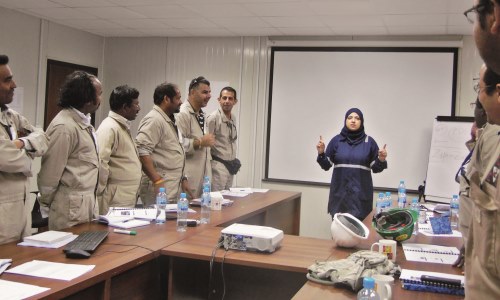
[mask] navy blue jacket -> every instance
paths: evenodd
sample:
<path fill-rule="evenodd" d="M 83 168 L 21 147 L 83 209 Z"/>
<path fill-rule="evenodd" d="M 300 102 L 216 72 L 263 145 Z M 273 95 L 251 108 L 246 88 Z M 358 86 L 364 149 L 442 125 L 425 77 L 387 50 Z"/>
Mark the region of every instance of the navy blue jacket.
<path fill-rule="evenodd" d="M 334 165 L 330 188 L 328 211 L 332 216 L 338 212 L 351 214 L 362 221 L 372 211 L 373 205 L 373 186 L 371 172 L 378 173 L 387 168 L 387 161 L 381 162 L 378 158 L 378 146 L 374 139 L 368 136 L 361 142 L 352 146 L 340 135 L 336 135 L 329 143 L 324 154 L 318 155 L 317 160 L 322 169 L 328 170 Z"/>

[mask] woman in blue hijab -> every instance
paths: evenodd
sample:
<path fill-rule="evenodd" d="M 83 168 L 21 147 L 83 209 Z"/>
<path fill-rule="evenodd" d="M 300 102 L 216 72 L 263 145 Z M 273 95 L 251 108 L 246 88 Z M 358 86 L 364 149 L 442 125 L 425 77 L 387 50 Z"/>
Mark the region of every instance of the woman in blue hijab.
<path fill-rule="evenodd" d="M 372 211 L 373 205 L 373 186 L 371 172 L 378 173 L 387 168 L 387 152 L 385 148 L 379 150 L 378 146 L 374 139 L 364 133 L 364 118 L 362 112 L 356 108 L 351 108 L 346 112 L 344 125 L 339 135 L 336 135 L 328 144 L 325 152 L 325 144 L 321 136 L 317 147 L 318 154 L 317 161 L 322 169 L 327 170 L 334 166 L 331 182 L 328 207 L 328 211 L 333 219 L 334 213 L 349 213 L 361 220 L 365 219 L 368 214 Z"/>

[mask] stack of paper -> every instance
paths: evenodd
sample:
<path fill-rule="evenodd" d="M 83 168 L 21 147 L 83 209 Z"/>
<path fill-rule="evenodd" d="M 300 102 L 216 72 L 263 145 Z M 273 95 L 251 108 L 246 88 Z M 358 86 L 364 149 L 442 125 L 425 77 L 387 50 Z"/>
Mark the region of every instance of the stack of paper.
<path fill-rule="evenodd" d="M 40 233 L 35 235 L 24 237 L 23 241 L 17 245 L 25 246 L 29 246 L 51 248 L 58 248 L 70 242 L 76 238 L 76 236 L 70 232 L 52 231 L 45 231 L 47 232 Z"/>

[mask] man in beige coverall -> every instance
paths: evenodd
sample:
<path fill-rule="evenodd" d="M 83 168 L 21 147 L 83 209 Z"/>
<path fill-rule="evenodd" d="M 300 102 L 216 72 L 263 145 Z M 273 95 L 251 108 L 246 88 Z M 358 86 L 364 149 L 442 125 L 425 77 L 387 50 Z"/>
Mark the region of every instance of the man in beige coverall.
<path fill-rule="evenodd" d="M 139 91 L 126 85 L 115 87 L 110 96 L 109 101 L 111 110 L 108 115 L 103 121 L 96 132 L 100 160 L 99 181 L 97 192 L 97 197 L 99 205 L 99 214 L 107 214 L 109 207 L 135 207 L 141 176 L 141 165 L 135 143 L 130 133 L 130 127 L 131 121 L 135 120 L 140 110 L 139 101 Z"/>
<path fill-rule="evenodd" d="M 489 124 L 486 125 L 473 153 L 470 165 L 470 194 L 473 202 L 469 232 L 469 238 L 466 246 L 465 265 L 465 274 L 466 280 L 465 293 L 467 299 L 500 299 L 500 162 L 500 75 L 500 23 L 500 0 L 474 0 L 474 6 L 465 13 L 467 17 L 474 25 L 473 35 L 480 54 L 487 64 L 481 68 L 478 94 L 481 102 L 486 112 Z"/>
<path fill-rule="evenodd" d="M 47 128 L 47 134 L 50 139 L 49 147 L 42 159 L 41 171 L 38 175 L 38 184 L 42 204 L 49 206 L 49 230 L 56 230 L 64 229 L 82 223 L 89 222 L 98 215 L 98 205 L 96 199 L 96 193 L 98 178 L 99 160 L 96 145 L 96 138 L 90 115 L 97 110 L 101 102 L 102 88 L 101 83 L 95 76 L 82 71 L 75 71 L 67 77 L 62 87 L 58 105 L 63 108 L 55 117 Z"/>
<path fill-rule="evenodd" d="M 30 234 L 31 224 L 31 217 L 24 204 L 29 191 L 29 179 L 32 175 L 32 164 L 33 158 L 44 154 L 48 146 L 48 139 L 41 129 L 32 126 L 27 119 L 6 105 L 12 102 L 16 86 L 11 70 L 8 65 L 10 59 L 5 55 L 0 55 L 0 107 L 1 111 L 0 118 L 0 168 L 0 183 L 2 187 L 2 192 L 0 196 L 0 244 L 19 240 L 22 236 Z"/>
<path fill-rule="evenodd" d="M 209 133 L 205 123 L 205 115 L 201 108 L 206 106 L 211 97 L 210 82 L 202 76 L 192 80 L 189 86 L 189 92 L 188 101 L 181 106 L 180 111 L 176 116 L 176 120 L 183 137 L 183 146 L 186 152 L 186 174 L 189 178 L 190 182 L 192 196 L 196 198 L 201 197 L 203 180 L 205 176 L 212 178 L 210 161 L 211 161 L 210 149 L 215 143 L 215 138 L 213 134 Z"/>
<path fill-rule="evenodd" d="M 215 138 L 215 145 L 211 147 L 212 162 L 211 160 L 212 174 L 211 187 L 213 191 L 227 190 L 232 187 L 234 175 L 230 173 L 224 162 L 232 161 L 236 159 L 237 147 L 237 135 L 236 120 L 232 110 L 235 104 L 238 102 L 236 90 L 231 87 L 224 87 L 221 91 L 218 100 L 221 107 L 209 115 L 207 119 L 207 123 L 210 133 L 214 134 Z"/>
<path fill-rule="evenodd" d="M 154 94 L 154 104 L 153 108 L 140 122 L 136 141 L 143 172 L 140 189 L 140 197 L 142 202 L 146 205 L 150 205 L 155 203 L 155 196 L 158 191 L 159 187 L 166 187 L 169 202 L 176 202 L 179 197 L 181 190 L 190 193 L 188 181 L 184 175 L 185 161 L 185 157 L 184 150 L 180 142 L 178 129 L 175 122 L 174 113 L 178 112 L 182 103 L 180 91 L 175 84 L 167 83 L 163 83 L 156 87 Z"/>

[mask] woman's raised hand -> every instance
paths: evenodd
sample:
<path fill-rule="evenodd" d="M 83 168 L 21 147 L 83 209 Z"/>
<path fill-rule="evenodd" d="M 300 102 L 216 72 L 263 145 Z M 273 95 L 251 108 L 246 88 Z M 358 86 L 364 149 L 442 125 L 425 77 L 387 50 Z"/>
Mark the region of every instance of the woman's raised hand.
<path fill-rule="evenodd" d="M 379 149 L 378 156 L 379 160 L 382 162 L 384 162 L 386 159 L 387 155 L 386 144 L 383 145 L 385 146 L 381 149 Z"/>
<path fill-rule="evenodd" d="M 320 134 L 320 139 L 316 147 L 319 155 L 324 153 L 325 149 L 325 145 L 322 137 Z"/>

